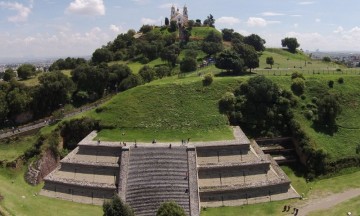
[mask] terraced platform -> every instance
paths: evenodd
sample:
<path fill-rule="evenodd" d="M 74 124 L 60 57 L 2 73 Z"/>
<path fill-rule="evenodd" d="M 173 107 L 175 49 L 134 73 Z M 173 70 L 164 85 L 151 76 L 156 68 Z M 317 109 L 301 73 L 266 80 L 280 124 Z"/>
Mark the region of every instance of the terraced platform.
<path fill-rule="evenodd" d="M 61 165 L 45 178 L 45 185 L 41 192 L 42 195 L 79 202 L 101 205 L 103 201 L 112 197 L 115 192 L 134 209 L 136 215 L 143 216 L 154 216 L 161 203 L 168 201 L 173 201 L 179 204 L 189 216 L 200 216 L 200 207 L 211 207 L 240 205 L 299 197 L 296 191 L 291 187 L 289 179 L 272 158 L 268 155 L 264 154 L 256 142 L 250 142 L 238 126 L 234 131 L 235 140 L 210 142 L 182 143 L 132 143 L 125 146 L 118 142 L 103 142 L 93 140 L 96 136 L 96 132 L 92 133 L 78 144 L 77 148 L 61 161 Z"/>

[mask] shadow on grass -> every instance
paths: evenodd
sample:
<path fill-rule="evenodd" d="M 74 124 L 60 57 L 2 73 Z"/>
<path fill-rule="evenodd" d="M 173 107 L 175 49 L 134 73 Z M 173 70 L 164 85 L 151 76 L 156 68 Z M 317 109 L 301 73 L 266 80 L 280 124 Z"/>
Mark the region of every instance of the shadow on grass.
<path fill-rule="evenodd" d="M 214 75 L 217 77 L 225 77 L 240 76 L 256 75 L 257 75 L 257 73 L 251 72 L 231 72 L 224 71 L 220 72 Z"/>

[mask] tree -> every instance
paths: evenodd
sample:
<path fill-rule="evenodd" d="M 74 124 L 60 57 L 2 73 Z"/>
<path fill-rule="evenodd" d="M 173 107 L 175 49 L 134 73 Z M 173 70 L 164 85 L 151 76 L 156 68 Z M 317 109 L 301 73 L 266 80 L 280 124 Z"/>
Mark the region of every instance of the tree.
<path fill-rule="evenodd" d="M 131 207 L 123 202 L 117 195 L 114 195 L 112 199 L 109 201 L 105 201 L 103 205 L 103 208 L 104 216 L 135 216 L 135 215 Z"/>
<path fill-rule="evenodd" d="M 168 17 L 165 17 L 165 26 L 169 26 L 169 22 L 170 24 Z"/>
<path fill-rule="evenodd" d="M 141 76 L 137 74 L 131 74 L 121 82 L 119 86 L 120 90 L 124 91 L 131 88 L 135 87 L 142 84 L 143 82 Z"/>
<path fill-rule="evenodd" d="M 167 61 L 170 66 L 175 67 L 177 59 L 180 53 L 180 47 L 174 44 L 164 48 L 160 54 L 160 56 L 163 61 Z"/>
<path fill-rule="evenodd" d="M 170 25 L 169 32 L 175 32 L 178 28 L 177 22 L 173 20 L 171 22 L 170 20 Z"/>
<path fill-rule="evenodd" d="M 171 75 L 171 71 L 170 67 L 166 66 L 163 65 L 163 66 L 156 67 L 155 72 L 157 77 L 161 79 L 164 77 L 169 76 Z"/>
<path fill-rule="evenodd" d="M 282 47 L 287 47 L 290 52 L 295 53 L 297 48 L 301 45 L 298 43 L 296 38 L 292 38 L 286 37 L 286 38 L 281 40 Z"/>
<path fill-rule="evenodd" d="M 178 205 L 177 203 L 173 202 L 166 202 L 162 204 L 161 205 L 158 210 L 156 214 L 156 216 L 186 216 L 186 214 L 183 208 Z"/>
<path fill-rule="evenodd" d="M 180 71 L 183 72 L 191 72 L 196 70 L 197 68 L 197 63 L 195 58 L 190 57 L 186 57 L 181 61 L 180 66 Z"/>
<path fill-rule="evenodd" d="M 234 33 L 234 30 L 233 29 L 229 29 L 225 28 L 221 30 L 222 32 L 222 37 L 224 41 L 231 41 Z"/>
<path fill-rule="evenodd" d="M 77 89 L 78 91 L 83 90 L 81 91 L 86 91 L 92 99 L 96 99 L 101 97 L 103 95 L 105 87 L 107 86 L 108 77 L 108 73 L 107 69 L 101 67 L 105 66 L 100 64 L 100 65 L 96 67 L 97 66 L 81 65 L 79 66 L 71 72 L 72 78 L 72 79 L 77 85 Z"/>
<path fill-rule="evenodd" d="M 202 45 L 202 50 L 209 55 L 213 55 L 219 52 L 223 49 L 222 39 L 222 35 L 215 31 L 210 31 L 206 37 L 205 37 L 203 42 Z"/>
<path fill-rule="evenodd" d="M 327 56 L 326 56 L 324 57 L 323 57 L 322 61 L 327 62 L 331 62 L 331 58 Z"/>
<path fill-rule="evenodd" d="M 10 69 L 12 68 L 7 68 L 9 69 L 6 69 L 3 76 L 3 80 L 6 81 L 10 81 L 11 79 L 16 77 L 16 74 L 15 74 L 14 70 Z"/>
<path fill-rule="evenodd" d="M 142 80 L 146 83 L 153 81 L 156 77 L 156 74 L 154 69 L 146 65 L 140 69 L 139 74 L 142 78 Z"/>
<path fill-rule="evenodd" d="M 265 40 L 260 37 L 261 36 L 254 34 L 252 34 L 244 38 L 244 41 L 245 43 L 254 47 L 256 51 L 260 52 L 265 50 L 265 46 L 263 45 L 267 42 Z"/>
<path fill-rule="evenodd" d="M 215 25 L 214 27 L 215 21 L 215 20 L 212 14 L 208 14 L 210 15 L 206 17 L 208 18 L 204 20 L 204 25 L 206 26 L 213 27 L 214 29 Z"/>
<path fill-rule="evenodd" d="M 4 91 L 0 91 L 0 101 L 3 101 L 0 104 L 0 121 L 2 125 L 5 120 L 9 112 L 9 108 L 6 100 L 6 93 Z"/>
<path fill-rule="evenodd" d="M 274 83 L 269 79 L 263 76 L 257 76 L 249 79 L 247 82 L 241 83 L 240 87 L 234 91 L 236 102 L 232 105 L 227 103 L 225 107 L 231 108 L 226 112 L 230 118 L 230 122 L 235 125 L 240 125 L 245 131 L 253 136 L 274 136 L 286 134 L 290 132 L 290 122 L 293 116 L 290 107 L 294 105 L 296 100 L 293 98 L 291 92 L 280 89 L 279 86 Z"/>
<path fill-rule="evenodd" d="M 195 24 L 194 26 L 199 27 L 202 25 L 201 20 L 200 19 L 196 19 Z"/>
<path fill-rule="evenodd" d="M 51 111 L 59 108 L 61 104 L 65 104 L 69 102 L 72 94 L 75 90 L 75 85 L 71 79 L 59 71 L 56 71 L 51 73 L 45 73 L 39 77 L 39 85 L 36 91 L 33 103 L 34 103 L 35 113 L 39 114 L 39 115 L 52 112 Z"/>
<path fill-rule="evenodd" d="M 243 43 L 238 40 L 233 40 L 232 42 L 233 46 L 233 50 L 244 60 L 244 66 L 245 66 L 250 69 L 250 73 L 252 69 L 255 68 L 259 67 L 259 58 L 258 54 L 254 48 L 253 46 L 246 44 Z"/>
<path fill-rule="evenodd" d="M 88 117 L 83 117 L 79 119 L 73 119 L 62 122 L 59 126 L 60 131 L 60 135 L 63 137 L 63 141 L 64 147 L 65 148 L 69 150 L 72 150 L 78 146 L 76 145 L 92 131 L 101 129 L 100 128 L 100 126 L 99 121 Z"/>
<path fill-rule="evenodd" d="M 92 62 L 96 64 L 98 64 L 104 62 L 109 62 L 113 60 L 113 54 L 109 49 L 105 48 L 98 48 L 100 49 L 96 49 L 92 56 Z"/>
<path fill-rule="evenodd" d="M 17 70 L 18 76 L 20 79 L 27 79 L 35 74 L 36 69 L 35 66 L 34 66 L 30 64 L 25 64 L 21 65 Z"/>
<path fill-rule="evenodd" d="M 231 50 L 225 50 L 219 54 L 216 58 L 216 61 L 215 66 L 220 69 L 224 69 L 229 72 L 231 71 L 234 72 L 240 72 L 243 70 L 244 62 L 239 55 L 235 52 Z"/>
<path fill-rule="evenodd" d="M 340 104 L 337 99 L 336 96 L 332 95 L 326 95 L 318 100 L 317 102 L 318 110 L 318 117 L 317 122 L 320 126 L 324 127 L 332 132 L 336 131 L 336 120 L 337 116 L 341 113 L 341 109 Z"/>
<path fill-rule="evenodd" d="M 300 78 L 296 78 L 292 80 L 291 89 L 294 93 L 294 94 L 298 95 L 298 96 L 303 94 L 305 89 L 305 83 L 304 79 Z"/>
<path fill-rule="evenodd" d="M 269 64 L 271 67 L 272 70 L 272 66 L 274 65 L 274 60 L 272 56 L 270 56 L 266 58 L 266 64 Z"/>
<path fill-rule="evenodd" d="M 151 31 L 153 28 L 151 25 L 143 25 L 140 29 L 139 31 L 143 33 L 144 34 L 145 34 Z"/>

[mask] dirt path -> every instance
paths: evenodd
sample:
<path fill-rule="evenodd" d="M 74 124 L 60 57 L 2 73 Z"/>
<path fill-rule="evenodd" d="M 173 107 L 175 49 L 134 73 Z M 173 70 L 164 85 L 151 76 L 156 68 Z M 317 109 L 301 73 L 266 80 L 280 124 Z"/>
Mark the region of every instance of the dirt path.
<path fill-rule="evenodd" d="M 309 201 L 304 205 L 300 207 L 299 208 L 298 216 L 305 216 L 309 214 L 309 213 L 313 211 L 324 210 L 332 207 L 338 204 L 351 199 L 355 197 L 360 196 L 360 188 L 356 188 L 358 189 L 351 189 L 341 193 L 333 194 L 329 196 L 321 198 L 313 199 L 309 199 Z"/>

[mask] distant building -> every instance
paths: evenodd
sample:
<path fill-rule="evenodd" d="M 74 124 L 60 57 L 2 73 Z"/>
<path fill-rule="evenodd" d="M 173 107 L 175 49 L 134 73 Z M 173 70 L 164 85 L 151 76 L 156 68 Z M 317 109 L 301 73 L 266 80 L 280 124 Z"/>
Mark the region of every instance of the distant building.
<path fill-rule="evenodd" d="M 183 8 L 183 13 L 181 14 L 178 7 L 175 11 L 175 9 L 174 4 L 171 8 L 171 16 L 170 21 L 176 21 L 179 26 L 186 26 L 188 22 L 188 11 L 186 5 Z"/>

